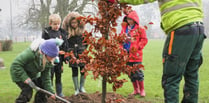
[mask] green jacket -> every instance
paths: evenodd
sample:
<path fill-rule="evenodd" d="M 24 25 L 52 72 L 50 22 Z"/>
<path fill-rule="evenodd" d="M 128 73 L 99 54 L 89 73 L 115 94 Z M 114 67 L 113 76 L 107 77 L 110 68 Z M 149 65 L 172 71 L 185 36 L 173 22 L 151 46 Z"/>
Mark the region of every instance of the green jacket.
<path fill-rule="evenodd" d="M 17 56 L 11 65 L 10 70 L 10 72 L 13 82 L 24 82 L 27 78 L 31 78 L 32 80 L 39 77 L 41 78 L 43 87 L 45 87 L 42 89 L 47 89 L 45 90 L 52 92 L 50 93 L 54 93 L 54 91 L 52 87 L 51 78 L 51 72 L 50 68 L 53 66 L 49 63 L 46 63 L 45 69 L 44 67 L 43 69 L 42 60 L 42 56 L 38 51 L 38 50 L 35 52 L 33 51 L 29 48 L 28 48 L 25 50 Z"/>
<path fill-rule="evenodd" d="M 200 0 L 120 0 L 121 3 L 126 3 L 135 5 L 140 4 L 148 3 L 151 2 L 158 1 L 159 6 L 161 13 L 161 26 L 163 30 L 167 33 L 168 33 L 186 24 L 193 22 L 200 21 L 202 22 L 203 20 L 202 2 L 201 0 Z"/>

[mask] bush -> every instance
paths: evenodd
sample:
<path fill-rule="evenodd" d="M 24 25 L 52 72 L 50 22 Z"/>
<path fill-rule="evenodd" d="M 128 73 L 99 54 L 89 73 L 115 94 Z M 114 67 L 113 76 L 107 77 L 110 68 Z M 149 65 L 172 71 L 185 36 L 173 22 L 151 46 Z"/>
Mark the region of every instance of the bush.
<path fill-rule="evenodd" d="M 0 41 L 0 51 L 2 51 L 2 43 Z"/>
<path fill-rule="evenodd" d="M 4 41 L 0 41 L 1 47 L 0 45 L 1 49 L 0 50 L 5 51 L 11 51 L 12 49 L 12 45 L 13 41 L 11 40 L 2 40 Z"/>
<path fill-rule="evenodd" d="M 3 59 L 1 57 L 0 59 L 0 69 L 4 69 L 5 68 Z"/>

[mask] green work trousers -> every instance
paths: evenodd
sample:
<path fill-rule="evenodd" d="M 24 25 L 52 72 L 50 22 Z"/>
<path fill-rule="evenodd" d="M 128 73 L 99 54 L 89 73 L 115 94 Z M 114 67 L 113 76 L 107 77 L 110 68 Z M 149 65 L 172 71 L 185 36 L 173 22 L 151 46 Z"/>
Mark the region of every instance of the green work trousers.
<path fill-rule="evenodd" d="M 164 90 L 164 95 L 165 103 L 179 103 L 179 85 L 182 78 L 183 76 L 185 81 L 185 82 L 183 90 L 184 96 L 182 100 L 182 103 L 198 103 L 198 91 L 199 85 L 198 74 L 198 70 L 200 66 L 202 63 L 202 55 L 201 51 L 203 43 L 204 40 L 206 36 L 204 34 L 204 27 L 202 23 L 200 22 L 193 22 L 179 28 L 169 33 L 165 42 L 163 52 L 163 69 L 162 82 L 162 86 Z"/>

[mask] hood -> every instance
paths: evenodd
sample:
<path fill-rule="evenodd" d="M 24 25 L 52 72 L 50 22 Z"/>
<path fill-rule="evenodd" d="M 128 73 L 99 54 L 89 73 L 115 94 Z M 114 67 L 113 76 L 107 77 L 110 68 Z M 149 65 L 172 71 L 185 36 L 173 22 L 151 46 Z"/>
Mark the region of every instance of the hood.
<path fill-rule="evenodd" d="M 68 14 L 64 19 L 62 24 L 62 28 L 67 31 L 68 27 L 69 27 L 69 23 L 72 18 L 75 18 L 81 16 L 78 12 L 72 12 Z"/>
<path fill-rule="evenodd" d="M 82 23 L 79 23 L 77 28 L 75 29 L 72 28 L 69 23 L 70 23 L 70 22 L 73 18 L 77 18 L 78 17 L 83 15 L 81 15 L 77 12 L 72 12 L 68 14 L 64 19 L 62 24 L 62 28 L 66 31 L 68 32 L 68 38 L 75 35 L 82 35 L 82 34 L 84 31 L 84 25 L 86 24 Z"/>
<path fill-rule="evenodd" d="M 124 17 L 123 21 L 127 22 L 127 17 L 133 19 L 139 26 L 139 18 L 136 11 L 131 11 L 129 14 Z"/>

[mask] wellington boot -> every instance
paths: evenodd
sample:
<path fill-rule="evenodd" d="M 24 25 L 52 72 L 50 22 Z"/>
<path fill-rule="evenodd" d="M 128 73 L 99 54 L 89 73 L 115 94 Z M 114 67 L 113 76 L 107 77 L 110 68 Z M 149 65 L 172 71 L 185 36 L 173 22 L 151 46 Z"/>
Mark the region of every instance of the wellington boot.
<path fill-rule="evenodd" d="M 144 81 L 139 81 L 140 93 L 140 94 L 143 98 L 146 94 L 144 88 Z"/>
<path fill-rule="evenodd" d="M 131 94 L 136 95 L 140 93 L 139 89 L 139 85 L 138 85 L 137 81 L 133 82 L 132 82 L 134 89 L 133 93 Z"/>
<path fill-rule="evenodd" d="M 79 91 L 78 78 L 79 77 L 73 77 L 74 88 L 75 92 L 74 95 L 76 95 L 80 92 Z"/>
<path fill-rule="evenodd" d="M 84 87 L 85 81 L 84 75 L 81 75 L 80 80 L 80 92 L 84 92 L 85 94 L 86 91 Z"/>

